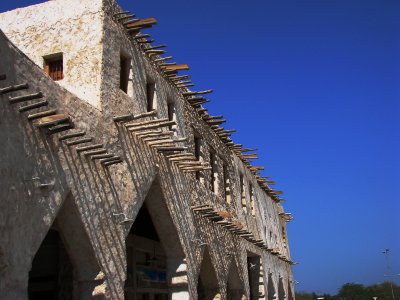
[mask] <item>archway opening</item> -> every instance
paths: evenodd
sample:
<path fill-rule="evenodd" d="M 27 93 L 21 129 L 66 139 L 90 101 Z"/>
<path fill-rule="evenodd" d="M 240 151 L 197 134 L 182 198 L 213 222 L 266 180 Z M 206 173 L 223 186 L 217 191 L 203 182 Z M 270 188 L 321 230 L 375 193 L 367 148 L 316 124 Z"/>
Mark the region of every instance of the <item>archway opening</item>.
<path fill-rule="evenodd" d="M 288 295 L 288 300 L 294 300 L 292 289 L 290 282 L 289 280 L 288 283 L 288 287 L 287 285 Z"/>
<path fill-rule="evenodd" d="M 282 277 L 279 278 L 278 289 L 278 299 L 281 300 L 285 300 L 286 298 L 286 294 L 284 286 Z"/>
<path fill-rule="evenodd" d="M 268 296 L 268 300 L 271 300 L 276 299 L 276 290 L 273 282 L 272 273 L 269 273 L 268 278 L 267 288 Z"/>
<path fill-rule="evenodd" d="M 219 295 L 219 288 L 217 278 L 211 259 L 208 249 L 207 248 L 204 250 L 203 259 L 201 265 L 200 270 L 197 287 L 198 300 L 210 300 L 217 299 Z"/>
<path fill-rule="evenodd" d="M 178 294 L 183 294 L 188 292 L 186 272 L 186 264 L 184 255 L 177 232 L 159 183 L 156 180 L 152 185 L 137 215 L 129 233 L 126 239 L 127 273 L 125 285 L 125 299 L 130 300 L 166 300 L 174 297 Z"/>
<path fill-rule="evenodd" d="M 246 299 L 243 283 L 239 275 L 238 269 L 235 262 L 233 261 L 232 261 L 228 275 L 227 294 L 227 299 L 230 300 L 239 300 Z"/>
<path fill-rule="evenodd" d="M 39 248 L 32 262 L 32 267 L 29 273 L 28 288 L 28 299 L 31 300 L 73 299 L 73 268 L 64 245 L 57 230 L 53 229 L 50 229 Z"/>
<path fill-rule="evenodd" d="M 247 264 L 250 293 L 250 299 L 253 300 L 261 298 L 263 294 L 263 283 L 261 271 L 261 260 L 260 256 L 248 252 L 247 259 Z"/>

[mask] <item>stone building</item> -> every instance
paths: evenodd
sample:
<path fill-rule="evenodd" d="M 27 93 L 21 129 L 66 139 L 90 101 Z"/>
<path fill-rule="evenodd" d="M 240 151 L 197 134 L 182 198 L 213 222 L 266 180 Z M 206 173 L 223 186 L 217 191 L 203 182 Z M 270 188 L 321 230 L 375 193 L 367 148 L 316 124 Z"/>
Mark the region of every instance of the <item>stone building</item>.
<path fill-rule="evenodd" d="M 156 45 L 143 30 L 155 24 L 154 18 L 139 19 L 124 11 L 112 0 L 54 0 L 0 14 L 0 138 L 1 175 L 0 228 L 0 299 L 261 299 L 294 299 L 290 257 L 285 224 L 292 218 L 280 205 L 279 193 L 269 186 L 274 183 L 257 174 L 261 167 L 251 165 L 249 161 L 255 154 L 230 140 L 231 131 L 223 129 L 221 117 L 209 115 L 204 107 L 206 91 L 191 91 L 187 76 L 177 73 L 188 68 L 185 64 L 169 63 L 161 46 Z"/>

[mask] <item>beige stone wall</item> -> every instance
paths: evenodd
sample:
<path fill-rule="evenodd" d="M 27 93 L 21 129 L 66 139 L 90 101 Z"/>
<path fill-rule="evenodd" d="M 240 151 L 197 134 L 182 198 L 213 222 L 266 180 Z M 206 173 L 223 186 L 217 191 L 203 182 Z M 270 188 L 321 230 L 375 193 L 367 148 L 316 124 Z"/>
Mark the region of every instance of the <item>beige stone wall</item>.
<path fill-rule="evenodd" d="M 40 67 L 44 67 L 44 57 L 58 53 L 63 53 L 64 79 L 58 82 L 63 87 L 95 107 L 101 110 L 100 95 L 100 88 L 102 69 L 102 47 L 103 31 L 102 21 L 103 17 L 102 0 L 54 0 L 0 14 L 0 28 L 7 36 L 13 42 L 32 60 Z"/>
<path fill-rule="evenodd" d="M 261 259 L 263 272 L 264 298 L 269 299 L 275 295 L 268 295 L 268 282 L 272 281 L 277 295 L 280 277 L 287 297 L 292 278 L 290 264 L 219 226 L 191 210 L 190 205 L 209 204 L 217 211 L 228 210 L 258 238 L 290 257 L 289 249 L 283 247 L 282 226 L 286 226 L 278 214 L 283 211 L 258 185 L 254 177 L 243 164 L 218 138 L 181 95 L 179 91 L 166 80 L 113 18 L 113 14 L 121 9 L 114 2 L 106 0 L 103 8 L 100 1 L 83 1 L 65 14 L 67 1 L 57 0 L 0 15 L 0 28 L 7 28 L 6 34 L 17 47 L 11 44 L 4 36 L 0 36 L 0 74 L 7 74 L 7 80 L 0 82 L 0 88 L 12 84 L 30 82 L 29 91 L 15 92 L 15 96 L 41 90 L 51 106 L 69 114 L 78 130 L 85 130 L 95 143 L 102 143 L 107 150 L 123 158 L 123 163 L 104 168 L 77 153 L 75 149 L 58 140 L 59 134 L 49 136 L 26 119 L 26 113 L 18 113 L 18 105 L 9 105 L 7 95 L 0 95 L 1 115 L 0 132 L 2 140 L 8 142 L 0 150 L 3 160 L 0 173 L 8 179 L 1 181 L 1 190 L 6 191 L 4 199 L 0 202 L 0 230 L 7 233 L 0 236 L 0 297 L 26 299 L 27 275 L 34 255 L 54 220 L 69 245 L 70 255 L 77 258 L 74 266 L 78 271 L 79 299 L 88 299 L 92 293 L 111 299 L 123 299 L 123 287 L 126 274 L 125 241 L 132 222 L 121 223 L 114 213 L 124 213 L 127 218 L 133 220 L 145 200 L 156 220 L 156 227 L 166 238 L 163 243 L 168 246 L 171 290 L 176 283 L 187 288 L 185 293 L 181 288 L 175 295 L 176 299 L 196 299 L 198 278 L 204 254 L 208 251 L 218 284 L 221 298 L 226 300 L 228 279 L 234 275 L 240 278 L 246 295 L 250 294 L 247 255 L 258 255 Z M 188 137 L 188 142 L 179 143 L 193 151 L 194 133 L 203 139 L 203 161 L 209 161 L 209 150 L 215 151 L 218 167 L 218 188 L 214 194 L 210 189 L 210 171 L 203 171 L 203 180 L 197 180 L 193 174 L 183 173 L 162 154 L 155 151 L 123 126 L 112 121 L 112 117 L 129 113 L 139 114 L 146 111 L 145 85 L 149 79 L 155 82 L 157 118 L 167 118 L 167 101 L 173 101 L 176 107 L 177 137 Z M 41 61 L 45 49 L 65 52 L 66 64 L 76 62 L 66 69 L 66 79 L 55 84 L 42 70 Z M 132 68 L 127 94 L 119 89 L 119 61 L 121 52 L 131 58 Z M 253 186 L 255 202 L 255 217 L 251 214 L 249 205 L 246 213 L 242 208 L 239 177 L 240 173 L 245 177 L 247 202 L 250 206 L 249 182 Z M 222 180 L 222 164 L 226 165 L 231 183 L 231 205 L 225 202 Z M 51 32 L 61 24 L 66 24 L 66 34 L 56 30 L 52 39 L 39 28 L 45 27 Z M 49 190 L 38 189 L 38 181 L 45 183 L 54 182 L 54 187 Z M 43 33 L 41 43 L 33 41 L 28 32 Z M 95 60 L 79 69 L 88 53 L 92 53 Z M 51 21 L 43 21 L 46 10 L 52 11 Z M 24 18 L 13 24 L 16 15 Z M 272 240 L 268 237 L 271 230 Z"/>

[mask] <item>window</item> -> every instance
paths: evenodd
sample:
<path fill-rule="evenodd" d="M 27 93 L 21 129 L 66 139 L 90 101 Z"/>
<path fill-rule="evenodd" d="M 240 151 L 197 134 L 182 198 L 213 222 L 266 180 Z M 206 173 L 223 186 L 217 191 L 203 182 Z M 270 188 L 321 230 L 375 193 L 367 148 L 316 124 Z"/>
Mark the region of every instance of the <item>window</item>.
<path fill-rule="evenodd" d="M 149 112 L 153 110 L 154 110 L 155 106 L 154 108 L 155 89 L 155 83 L 153 82 L 148 82 L 146 86 L 146 91 L 147 107 L 147 111 Z"/>
<path fill-rule="evenodd" d="M 215 192 L 217 191 L 216 178 L 217 173 L 216 175 L 217 170 L 216 161 L 216 156 L 214 152 L 210 152 L 210 163 L 211 167 L 210 182 L 210 187 L 213 192 Z"/>
<path fill-rule="evenodd" d="M 63 69 L 63 57 L 62 53 L 60 54 L 55 54 L 44 58 L 44 69 L 45 73 L 51 77 L 54 81 L 58 81 L 63 79 L 64 78 Z"/>
<path fill-rule="evenodd" d="M 230 184 L 230 180 L 226 164 L 224 162 L 223 167 L 223 173 L 224 187 L 225 197 L 225 201 L 229 204 L 231 203 L 231 199 Z"/>
<path fill-rule="evenodd" d="M 242 208 L 246 211 L 247 204 L 246 201 L 245 188 L 243 175 L 241 173 L 240 178 L 240 184 L 241 200 Z"/>
<path fill-rule="evenodd" d="M 127 93 L 128 89 L 129 76 L 130 70 L 131 65 L 130 58 L 126 57 L 121 54 L 120 59 L 120 89 L 126 93 Z"/>
<path fill-rule="evenodd" d="M 201 160 L 201 145 L 202 143 L 201 138 L 195 135 L 194 138 L 194 154 L 196 158 L 198 161 Z M 200 181 L 201 175 L 200 171 L 197 171 L 196 174 L 196 179 Z"/>
<path fill-rule="evenodd" d="M 175 104 L 172 102 L 168 102 L 167 104 L 168 120 L 171 121 L 176 121 Z M 169 129 L 172 130 L 176 129 L 176 125 L 169 125 Z"/>
<path fill-rule="evenodd" d="M 250 205 L 251 213 L 254 217 L 255 215 L 255 204 L 254 193 L 252 184 L 249 184 L 250 201 Z"/>

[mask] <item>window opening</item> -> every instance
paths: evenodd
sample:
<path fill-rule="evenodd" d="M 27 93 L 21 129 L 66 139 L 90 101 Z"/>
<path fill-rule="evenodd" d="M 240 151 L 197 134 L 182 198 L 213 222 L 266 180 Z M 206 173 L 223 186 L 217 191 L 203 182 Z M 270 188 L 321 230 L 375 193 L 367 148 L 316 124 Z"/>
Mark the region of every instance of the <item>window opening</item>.
<path fill-rule="evenodd" d="M 154 105 L 155 87 L 155 83 L 153 82 L 149 82 L 151 83 L 147 83 L 146 88 L 147 109 L 148 112 L 152 111 L 154 109 Z"/>
<path fill-rule="evenodd" d="M 201 157 L 201 138 L 195 135 L 194 138 L 194 154 L 197 160 L 200 161 Z M 198 171 L 194 174 L 196 174 L 196 179 L 199 180 L 200 180 L 201 175 L 200 171 Z"/>
<path fill-rule="evenodd" d="M 229 204 L 231 203 L 231 197 L 230 184 L 230 180 L 226 164 L 224 162 L 223 166 L 223 170 L 224 186 L 225 197 L 225 201 Z"/>
<path fill-rule="evenodd" d="M 130 60 L 129 58 L 122 55 L 120 57 L 120 89 L 126 93 L 127 93 L 128 89 L 129 76 L 130 70 Z"/>
<path fill-rule="evenodd" d="M 63 79 L 64 78 L 63 69 L 63 58 L 62 54 L 57 54 L 44 58 L 44 70 L 47 75 L 55 81 L 58 81 Z"/>

